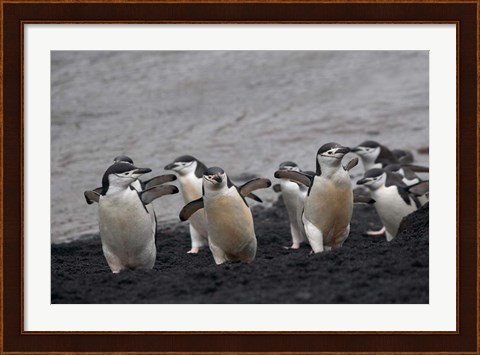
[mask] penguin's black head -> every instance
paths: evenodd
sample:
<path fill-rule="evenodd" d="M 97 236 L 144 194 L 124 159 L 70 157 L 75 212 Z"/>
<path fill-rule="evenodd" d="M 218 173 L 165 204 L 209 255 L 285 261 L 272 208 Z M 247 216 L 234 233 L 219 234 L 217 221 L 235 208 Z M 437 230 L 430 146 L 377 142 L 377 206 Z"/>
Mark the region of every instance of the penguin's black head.
<path fill-rule="evenodd" d="M 343 158 L 350 150 L 348 147 L 345 147 L 337 143 L 331 142 L 332 143 L 327 143 L 323 145 L 318 149 L 316 162 L 317 174 L 318 176 L 321 172 L 321 165 L 336 167 L 340 166 L 341 161 Z"/>
<path fill-rule="evenodd" d="M 191 155 L 182 155 L 184 156 L 177 157 L 172 163 L 168 164 L 163 168 L 166 170 L 172 170 L 176 172 L 181 175 L 186 175 L 190 173 L 195 173 L 197 178 L 202 178 L 204 171 L 208 168 L 204 164 Z"/>
<path fill-rule="evenodd" d="M 172 163 L 168 164 L 163 168 L 166 170 L 170 170 L 179 171 L 194 164 L 197 160 L 193 156 L 187 155 L 182 155 L 184 156 L 177 157 Z"/>
<path fill-rule="evenodd" d="M 375 190 L 385 184 L 386 174 L 384 170 L 377 168 L 376 168 L 366 171 L 363 178 L 357 181 L 357 185 L 363 185 L 373 190 Z"/>
<path fill-rule="evenodd" d="M 179 157 L 178 157 L 173 161 L 176 162 L 184 162 L 186 163 L 196 161 L 198 160 L 194 157 L 190 155 L 184 155 Z"/>
<path fill-rule="evenodd" d="M 370 148 L 376 148 L 380 146 L 380 144 L 378 142 L 370 140 L 366 141 L 365 141 L 358 146 Z"/>
<path fill-rule="evenodd" d="M 102 180 L 102 195 L 105 195 L 113 186 L 116 190 L 127 188 L 130 184 L 136 180 L 142 175 L 151 172 L 151 169 L 147 168 L 138 168 L 132 164 L 124 162 L 115 163 L 108 168 L 104 174 Z"/>
<path fill-rule="evenodd" d="M 282 162 L 279 166 L 279 169 L 282 170 L 287 170 L 300 171 L 300 170 L 298 166 L 295 162 L 289 161 L 284 161 L 286 162 Z"/>
<path fill-rule="evenodd" d="M 204 172 L 203 177 L 204 187 L 216 188 L 220 188 L 224 186 L 227 182 L 228 179 L 225 172 L 222 168 L 218 167 L 212 167 L 210 168 L 209 168 Z"/>
<path fill-rule="evenodd" d="M 114 158 L 114 160 L 115 163 L 121 162 L 128 163 L 133 165 L 134 164 L 133 160 L 129 157 L 125 155 L 120 155 Z"/>
<path fill-rule="evenodd" d="M 346 153 L 350 152 L 350 148 L 346 147 L 343 146 L 337 143 L 331 142 L 332 143 L 327 143 L 323 145 L 318 149 L 317 154 L 323 156 L 331 158 L 341 159 Z"/>
<path fill-rule="evenodd" d="M 379 151 L 381 146 L 378 142 L 369 140 L 365 141 L 357 146 L 357 147 L 352 148 L 351 151 L 361 156 L 373 153 L 374 152 Z"/>
<path fill-rule="evenodd" d="M 208 168 L 204 173 L 204 178 L 210 178 L 218 182 L 221 182 L 222 180 L 222 176 L 225 176 L 225 173 L 223 169 L 219 167 L 210 167 L 212 168 Z"/>

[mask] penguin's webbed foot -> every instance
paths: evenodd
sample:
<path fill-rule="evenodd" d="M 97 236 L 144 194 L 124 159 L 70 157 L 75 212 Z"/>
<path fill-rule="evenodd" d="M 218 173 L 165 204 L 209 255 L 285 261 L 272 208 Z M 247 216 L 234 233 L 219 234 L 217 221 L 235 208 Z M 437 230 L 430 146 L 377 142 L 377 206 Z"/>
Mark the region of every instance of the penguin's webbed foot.
<path fill-rule="evenodd" d="M 289 250 L 296 250 L 300 248 L 300 243 L 291 243 L 293 244 L 289 247 L 285 246 L 282 248 Z"/>
<path fill-rule="evenodd" d="M 200 249 L 199 247 L 192 247 L 190 251 L 187 252 L 187 254 L 198 254 Z"/>
<path fill-rule="evenodd" d="M 376 236 L 385 234 L 385 227 L 383 227 L 379 230 L 370 230 L 366 232 L 366 235 L 371 236 Z"/>

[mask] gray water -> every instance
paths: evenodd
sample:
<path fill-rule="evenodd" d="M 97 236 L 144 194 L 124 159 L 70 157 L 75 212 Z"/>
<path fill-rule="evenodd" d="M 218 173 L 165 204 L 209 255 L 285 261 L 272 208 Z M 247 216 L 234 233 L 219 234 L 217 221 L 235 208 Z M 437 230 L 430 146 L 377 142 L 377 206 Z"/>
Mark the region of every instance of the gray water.
<path fill-rule="evenodd" d="M 236 182 L 249 174 L 271 178 L 279 163 L 286 160 L 296 161 L 303 170 L 314 170 L 316 152 L 320 145 L 333 141 L 349 146 L 354 146 L 367 139 L 377 140 L 391 148 L 415 149 L 429 145 L 428 104 L 428 51 L 193 51 L 178 52 L 128 51 L 124 52 L 54 51 L 51 56 L 51 242 L 72 240 L 86 233 L 98 231 L 97 206 L 85 204 L 82 191 L 100 186 L 103 173 L 116 155 L 125 154 L 131 156 L 137 166 L 152 168 L 150 177 L 165 173 L 162 167 L 178 156 L 191 153 L 209 166 L 221 166 Z M 180 194 L 159 199 L 154 204 L 159 222 L 169 222 L 176 220 L 183 203 Z M 268 204 L 277 199 L 273 191 L 265 190 L 258 193 Z M 428 165 L 428 156 L 416 155 L 417 162 Z M 361 174 L 363 169 L 360 165 L 351 172 Z"/>

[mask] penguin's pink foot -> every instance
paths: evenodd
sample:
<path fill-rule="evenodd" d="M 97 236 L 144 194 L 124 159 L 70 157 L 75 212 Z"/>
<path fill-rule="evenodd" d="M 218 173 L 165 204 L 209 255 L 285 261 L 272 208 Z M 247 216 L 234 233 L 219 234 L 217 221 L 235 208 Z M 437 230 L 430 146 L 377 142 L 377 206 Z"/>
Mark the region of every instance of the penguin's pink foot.
<path fill-rule="evenodd" d="M 385 233 L 385 227 L 383 227 L 379 230 L 373 231 L 374 230 L 367 231 L 367 233 L 366 234 L 370 236 L 374 236 L 381 235 Z"/>
<path fill-rule="evenodd" d="M 187 252 L 187 254 L 198 254 L 200 248 L 198 247 L 192 247 L 190 251 Z"/>
<path fill-rule="evenodd" d="M 293 249 L 295 250 L 300 248 L 300 243 L 293 243 L 290 247 L 286 247 L 285 245 L 284 249 L 291 250 L 289 249 Z"/>

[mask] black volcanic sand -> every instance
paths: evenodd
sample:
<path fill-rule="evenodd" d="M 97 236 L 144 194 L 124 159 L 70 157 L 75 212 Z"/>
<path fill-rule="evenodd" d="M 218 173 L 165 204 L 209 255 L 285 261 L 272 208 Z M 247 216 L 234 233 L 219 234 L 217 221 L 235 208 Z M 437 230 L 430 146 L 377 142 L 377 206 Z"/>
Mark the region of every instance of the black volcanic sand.
<path fill-rule="evenodd" d="M 379 221 L 373 206 L 355 205 L 350 235 L 341 249 L 310 255 L 310 249 L 307 244 L 298 250 L 287 250 L 282 247 L 290 244 L 289 227 L 285 208 L 281 199 L 271 208 L 253 207 L 258 247 L 256 259 L 250 264 L 235 262 L 215 265 L 209 249 L 204 249 L 197 255 L 186 254 L 190 246 L 187 223 L 161 226 L 157 236 L 157 259 L 154 269 L 149 271 L 124 271 L 119 274 L 111 274 L 102 252 L 99 235 L 85 236 L 75 242 L 52 245 L 52 303 L 193 303 L 368 303 L 429 303 L 429 259 L 428 255 L 429 239 L 429 215 L 428 204 L 405 219 L 399 234 L 392 242 L 387 243 L 384 236 L 364 236 L 367 230 L 380 228 Z"/>

